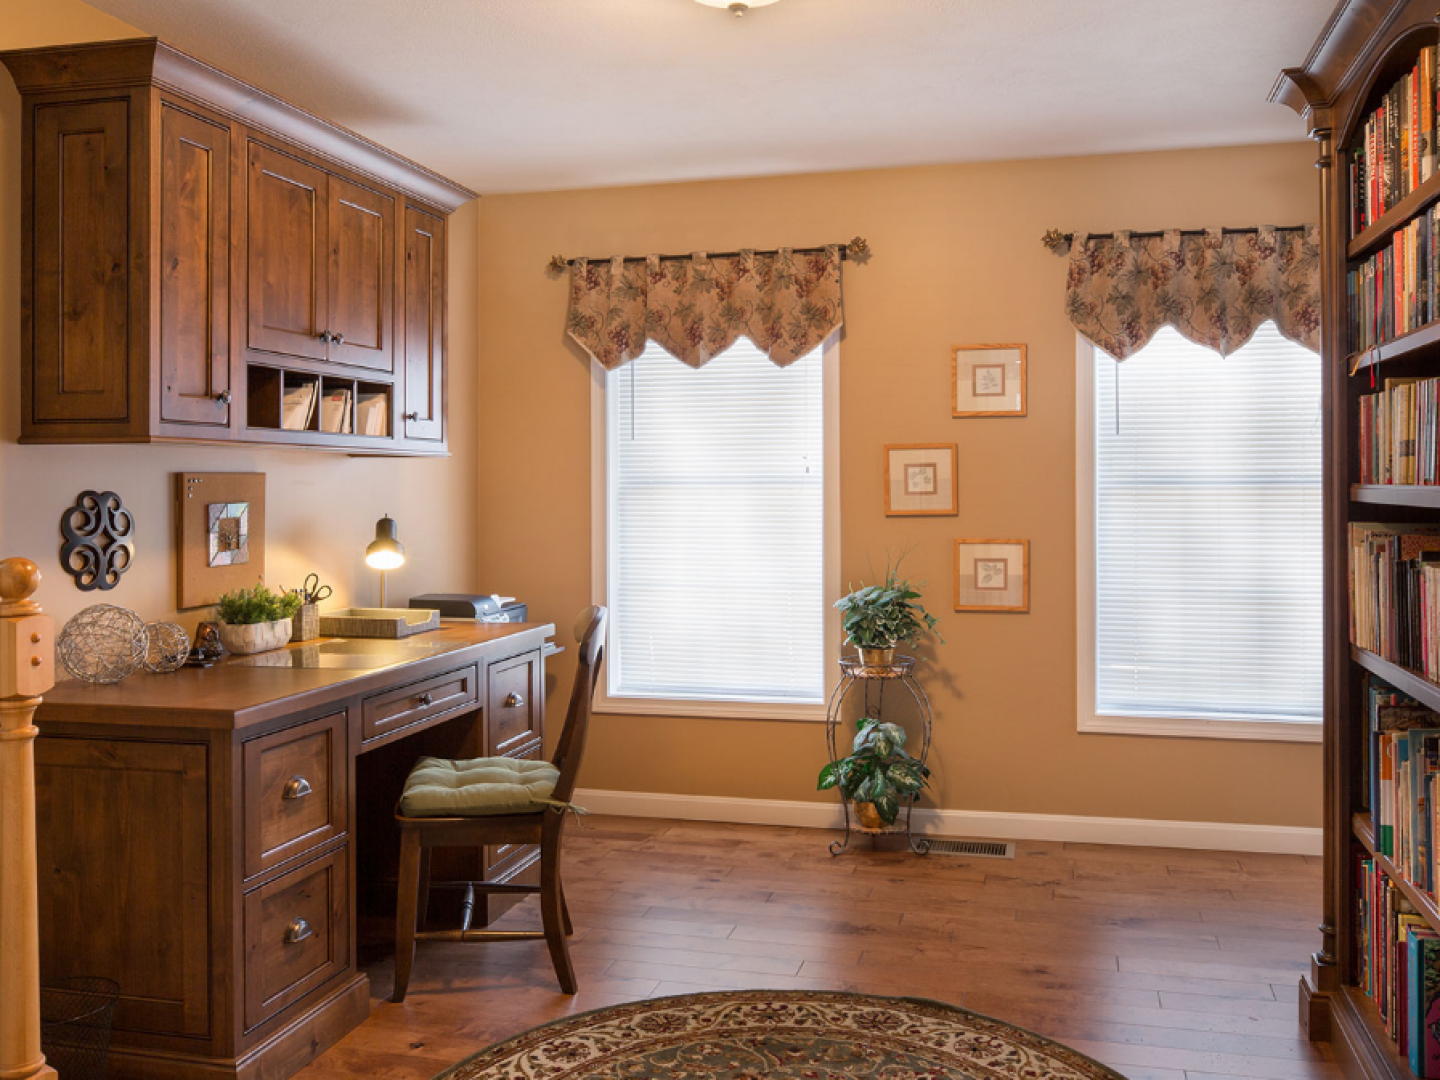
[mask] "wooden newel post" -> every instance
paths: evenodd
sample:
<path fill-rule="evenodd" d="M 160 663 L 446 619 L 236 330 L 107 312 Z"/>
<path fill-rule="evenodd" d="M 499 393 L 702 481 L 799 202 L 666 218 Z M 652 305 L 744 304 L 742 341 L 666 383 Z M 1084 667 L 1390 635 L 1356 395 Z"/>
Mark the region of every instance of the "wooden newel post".
<path fill-rule="evenodd" d="M 34 747 L 37 730 L 32 721 L 42 695 L 54 682 L 53 623 L 30 598 L 41 582 L 37 565 L 22 557 L 0 560 L 0 1080 L 31 1080 L 57 1077 L 55 1070 L 46 1064 L 40 1045 L 38 915 Z"/>

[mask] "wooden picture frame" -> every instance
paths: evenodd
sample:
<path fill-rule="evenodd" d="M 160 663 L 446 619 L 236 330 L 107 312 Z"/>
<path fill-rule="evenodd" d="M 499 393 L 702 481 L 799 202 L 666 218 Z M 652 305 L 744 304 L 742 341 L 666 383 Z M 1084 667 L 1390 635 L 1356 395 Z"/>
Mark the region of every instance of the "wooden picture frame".
<path fill-rule="evenodd" d="M 885 516 L 958 516 L 958 448 L 956 444 L 907 444 L 888 444 L 884 448 L 884 472 Z"/>
<path fill-rule="evenodd" d="M 955 611 L 1029 612 L 1029 541 L 1021 539 L 961 539 L 955 541 Z"/>
<path fill-rule="evenodd" d="M 213 605 L 226 591 L 251 587 L 264 579 L 265 529 L 265 473 L 180 473 L 176 475 L 177 573 L 178 611 Z M 236 546 L 242 533 L 225 531 L 227 513 L 233 521 L 243 512 L 243 527 L 237 522 L 236 529 L 243 529 L 243 549 Z M 227 535 L 230 542 L 218 544 L 212 533 Z"/>
<path fill-rule="evenodd" d="M 981 417 L 1024 417 L 1027 411 L 1026 388 L 1026 344 L 956 345 L 952 351 L 952 416 L 956 418 Z"/>

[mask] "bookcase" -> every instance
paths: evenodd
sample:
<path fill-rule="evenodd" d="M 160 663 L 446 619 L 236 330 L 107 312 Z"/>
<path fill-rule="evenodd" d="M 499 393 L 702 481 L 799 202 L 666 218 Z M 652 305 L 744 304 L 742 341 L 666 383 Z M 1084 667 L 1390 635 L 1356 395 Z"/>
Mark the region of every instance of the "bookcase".
<path fill-rule="evenodd" d="M 1440 562 L 1427 546 L 1440 547 L 1440 461 L 1435 412 L 1440 376 L 1440 81 L 1435 69 L 1440 26 L 1437 0 L 1340 0 L 1301 65 L 1281 72 L 1270 98 L 1299 112 L 1318 146 L 1323 308 L 1325 499 L 1324 891 L 1320 943 L 1300 988 L 1300 1023 L 1311 1039 L 1330 1042 L 1349 1075 L 1400 1080 L 1440 1073 L 1425 1057 L 1425 1012 L 1409 1013 L 1398 999 L 1409 973 L 1400 971 L 1401 931 L 1423 950 L 1440 935 L 1433 852 L 1440 821 L 1433 813 L 1440 791 L 1427 770 L 1425 753 L 1440 761 L 1440 716 L 1440 661 L 1430 650 L 1440 638 L 1440 624 L 1425 614 L 1440 611 Z M 1405 743 L 1406 787 L 1385 771 Z M 1418 1061 L 1403 1050 L 1410 1034 L 1420 1039 Z"/>

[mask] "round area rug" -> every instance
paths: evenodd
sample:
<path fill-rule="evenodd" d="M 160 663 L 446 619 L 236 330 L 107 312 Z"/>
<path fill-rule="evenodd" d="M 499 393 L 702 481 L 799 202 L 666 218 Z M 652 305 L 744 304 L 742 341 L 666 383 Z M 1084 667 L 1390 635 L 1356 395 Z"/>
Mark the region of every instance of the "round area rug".
<path fill-rule="evenodd" d="M 1071 1049 L 1022 1029 L 941 1002 L 843 993 L 781 990 L 704 993 L 647 1000 L 600 1010 L 545 1024 L 481 1052 L 441 1074 L 436 1080 L 713 1080 L 858 1080 L 1122 1080 L 1120 1074 Z"/>

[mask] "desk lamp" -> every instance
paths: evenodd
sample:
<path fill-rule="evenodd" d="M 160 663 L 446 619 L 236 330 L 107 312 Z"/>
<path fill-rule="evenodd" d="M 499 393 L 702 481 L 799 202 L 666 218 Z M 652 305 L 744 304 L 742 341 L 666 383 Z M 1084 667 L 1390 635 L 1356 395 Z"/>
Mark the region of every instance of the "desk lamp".
<path fill-rule="evenodd" d="M 386 571 L 404 565 L 404 548 L 396 537 L 396 522 L 387 515 L 383 517 L 377 522 L 375 539 L 366 547 L 365 560 L 367 566 L 380 570 L 380 608 L 386 608 Z"/>

